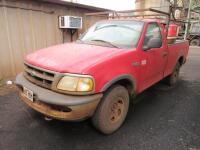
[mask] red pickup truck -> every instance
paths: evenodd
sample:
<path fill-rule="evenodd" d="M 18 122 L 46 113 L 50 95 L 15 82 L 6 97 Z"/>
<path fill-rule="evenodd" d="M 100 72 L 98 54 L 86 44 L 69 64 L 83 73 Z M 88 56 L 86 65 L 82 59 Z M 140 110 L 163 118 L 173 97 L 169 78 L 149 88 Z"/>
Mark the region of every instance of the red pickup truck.
<path fill-rule="evenodd" d="M 136 20 L 114 20 L 100 21 L 94 25 L 74 43 L 67 43 L 43 49 L 35 52 L 26 56 L 24 63 L 25 68 L 24 72 L 19 74 L 16 78 L 16 83 L 20 90 L 20 97 L 28 106 L 48 117 L 61 120 L 72 121 L 82 120 L 91 117 L 94 126 L 100 131 L 105 134 L 109 134 L 114 132 L 121 126 L 125 119 L 129 108 L 130 101 L 135 99 L 130 97 L 137 95 L 154 84 L 164 79 L 171 85 L 175 84 L 178 80 L 180 67 L 186 62 L 189 46 L 187 41 L 177 41 L 171 45 L 167 43 L 165 26 L 157 21 L 151 20 Z"/>

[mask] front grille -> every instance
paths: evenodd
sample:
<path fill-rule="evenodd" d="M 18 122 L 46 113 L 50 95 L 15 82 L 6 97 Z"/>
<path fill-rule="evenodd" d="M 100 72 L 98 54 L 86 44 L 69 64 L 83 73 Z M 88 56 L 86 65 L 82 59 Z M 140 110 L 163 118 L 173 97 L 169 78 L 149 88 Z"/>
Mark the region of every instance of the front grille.
<path fill-rule="evenodd" d="M 25 64 L 25 72 L 24 74 L 27 79 L 33 83 L 34 83 L 40 86 L 50 89 L 52 88 L 52 85 L 55 78 L 55 73 L 53 72 L 42 69 L 36 67 L 31 65 Z"/>

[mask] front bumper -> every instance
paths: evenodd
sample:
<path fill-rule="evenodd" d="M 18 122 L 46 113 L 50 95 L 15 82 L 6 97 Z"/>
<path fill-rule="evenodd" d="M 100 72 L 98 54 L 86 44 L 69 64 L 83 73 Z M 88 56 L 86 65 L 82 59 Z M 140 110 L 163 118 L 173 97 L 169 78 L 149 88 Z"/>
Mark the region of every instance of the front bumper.
<path fill-rule="evenodd" d="M 86 96 L 76 96 L 66 95 L 58 93 L 52 91 L 38 86 L 32 83 L 25 78 L 21 72 L 16 78 L 16 85 L 19 87 L 20 91 L 20 96 L 22 100 L 23 101 L 30 107 L 39 112 L 45 115 L 56 119 L 63 120 L 73 121 L 77 120 L 81 120 L 86 118 L 92 116 L 99 102 L 103 95 L 104 94 L 98 94 Z M 33 91 L 34 95 L 34 102 L 32 102 L 25 97 L 23 93 L 23 87 L 25 87 Z M 67 108 L 68 109 L 63 109 L 63 108 Z"/>

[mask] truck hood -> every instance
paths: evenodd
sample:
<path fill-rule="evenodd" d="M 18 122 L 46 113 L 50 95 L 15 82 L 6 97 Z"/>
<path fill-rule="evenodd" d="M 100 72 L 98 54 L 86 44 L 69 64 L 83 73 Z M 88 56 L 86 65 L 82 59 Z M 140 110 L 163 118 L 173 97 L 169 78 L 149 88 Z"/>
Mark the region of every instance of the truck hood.
<path fill-rule="evenodd" d="M 67 72 L 74 73 L 82 73 L 83 70 L 101 61 L 119 53 L 124 51 L 124 50 L 116 48 L 105 47 L 93 45 L 83 44 L 73 43 L 69 43 L 71 44 L 64 44 L 42 49 L 26 56 L 25 61 L 26 63 L 45 69 L 63 73 Z"/>

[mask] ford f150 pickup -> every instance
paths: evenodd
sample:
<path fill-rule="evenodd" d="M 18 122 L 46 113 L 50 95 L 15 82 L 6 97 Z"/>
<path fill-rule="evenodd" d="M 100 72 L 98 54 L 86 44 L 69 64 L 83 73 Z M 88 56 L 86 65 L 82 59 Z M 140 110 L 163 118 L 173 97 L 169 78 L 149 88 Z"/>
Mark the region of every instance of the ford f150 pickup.
<path fill-rule="evenodd" d="M 189 46 L 187 41 L 177 41 L 172 44 L 168 44 L 166 36 L 167 32 L 163 24 L 153 20 L 110 20 L 97 22 L 83 35 L 76 42 L 63 44 L 43 49 L 35 52 L 26 56 L 24 62 L 25 67 L 24 72 L 19 74 L 16 78 L 16 83 L 20 90 L 21 99 L 30 107 L 46 116 L 60 120 L 73 121 L 82 120 L 91 117 L 94 126 L 104 134 L 109 134 L 117 130 L 125 120 L 129 107 L 130 100 L 135 100 L 129 97 L 137 95 L 154 84 L 165 79 L 169 85 L 173 85 L 177 82 L 179 75 L 179 71 L 182 65 L 186 62 Z"/>

